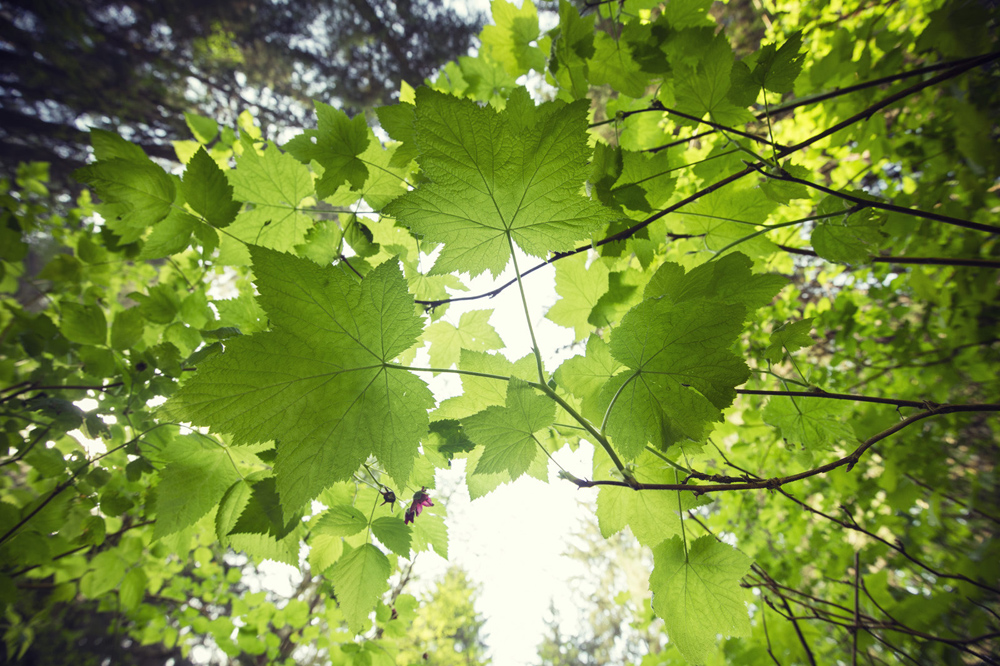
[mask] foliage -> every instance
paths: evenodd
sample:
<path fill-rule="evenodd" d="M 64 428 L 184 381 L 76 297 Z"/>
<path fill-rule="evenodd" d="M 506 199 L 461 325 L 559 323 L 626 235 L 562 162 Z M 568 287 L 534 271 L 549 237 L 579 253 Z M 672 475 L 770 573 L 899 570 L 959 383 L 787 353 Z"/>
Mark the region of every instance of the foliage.
<path fill-rule="evenodd" d="M 224 654 L 287 662 L 300 642 L 331 663 L 406 663 L 393 634 L 406 622 L 391 581 L 419 551 L 447 553 L 446 502 L 433 500 L 435 471 L 464 458 L 469 493 L 476 498 L 526 473 L 543 479 L 562 446 L 594 445 L 592 469 L 559 471 L 568 492 L 596 488 L 598 525 L 604 538 L 628 529 L 652 554 L 651 609 L 662 618 L 668 643 L 651 645 L 643 663 L 995 662 L 999 588 L 996 484 L 998 197 L 996 18 L 975 4 L 908 2 L 904 12 L 872 6 L 839 16 L 834 5 L 783 3 L 768 17 L 768 42 L 739 58 L 701 1 L 560 4 L 558 26 L 542 35 L 535 8 L 497 1 L 479 53 L 448 64 L 434 81 L 377 112 L 389 142 L 340 110 L 318 104 L 319 128 L 278 147 L 245 117 L 236 133 L 199 130 L 182 175 L 169 174 L 116 134 L 93 132 L 96 161 L 77 174 L 96 194 L 65 213 L 45 204 L 44 180 L 33 166 L 5 194 L 2 404 L 8 448 L 0 518 L 0 586 L 9 655 L 22 656 L 49 621 L 81 598 L 115 617 L 111 638 L 186 650 L 206 635 Z M 554 264 L 558 299 L 547 317 L 573 330 L 580 354 L 548 368 L 529 317 L 532 352 L 519 360 L 503 356 L 486 314 L 441 325 L 450 303 L 517 289 L 526 313 L 538 267 Z M 301 544 L 308 545 L 304 579 L 319 592 L 281 608 L 243 591 L 224 568 L 237 557 L 298 563 Z M 460 376 L 462 394 L 437 403 L 425 380 L 438 373 Z M 505 281 L 488 293 L 459 296 L 469 275 Z M 647 630 L 653 616 L 636 612 L 637 630 Z"/>

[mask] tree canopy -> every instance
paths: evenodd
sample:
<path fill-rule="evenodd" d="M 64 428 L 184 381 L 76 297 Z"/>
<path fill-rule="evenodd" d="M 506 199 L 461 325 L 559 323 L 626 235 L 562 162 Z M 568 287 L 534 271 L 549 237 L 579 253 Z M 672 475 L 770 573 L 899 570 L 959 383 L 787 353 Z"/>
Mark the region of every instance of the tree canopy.
<path fill-rule="evenodd" d="M 266 131 L 309 126 L 313 98 L 358 112 L 367 107 L 389 103 L 402 80 L 419 82 L 443 63 L 466 52 L 480 26 L 481 17 L 461 13 L 431 0 L 319 0 L 288 2 L 183 1 L 179 2 L 83 0 L 71 3 L 54 1 L 6 3 L 0 19 L 4 76 L 0 94 L 0 143 L 5 171 L 11 174 L 19 161 L 48 161 L 60 179 L 86 162 L 88 154 L 87 126 L 118 131 L 153 157 L 176 159 L 171 142 L 188 136 L 185 113 L 204 115 L 231 127 L 242 110 L 250 109 Z M 193 130 L 206 122 L 188 116 Z"/>
<path fill-rule="evenodd" d="M 922 0 L 844 9 L 837 3 L 773 0 L 759 15 L 767 30 L 760 45 L 748 29 L 729 39 L 726 11 L 701 0 L 559 3 L 557 25 L 542 33 L 534 4 L 495 0 L 478 49 L 376 111 L 378 133 L 359 115 L 316 101 L 317 126 L 279 145 L 266 139 L 250 113 L 222 126 L 202 117 L 177 153 L 184 169 L 168 173 L 133 142 L 107 130 L 90 131 L 95 160 L 74 173 L 88 187 L 71 208 L 52 204 L 43 165 L 28 164 L 4 184 L 0 394 L 6 449 L 0 499 L 0 599 L 7 658 L 56 663 L 74 649 L 93 664 L 119 654 L 137 664 L 169 655 L 250 663 L 412 664 L 425 659 L 407 630 L 455 631 L 452 642 L 417 637 L 444 663 L 482 661 L 477 618 L 458 574 L 439 588 L 466 620 L 461 628 L 421 620 L 420 601 L 401 592 L 416 553 L 448 554 L 447 501 L 435 486 L 436 471 L 460 465 L 473 500 L 526 475 L 593 497 L 598 531 L 647 569 L 644 583 L 613 590 L 642 664 L 997 663 L 1000 608 L 1000 507 L 996 488 L 1000 238 L 997 11 L 977 2 Z M 554 267 L 556 300 L 545 317 L 573 332 L 575 356 L 552 363 L 528 311 L 544 267 Z M 517 359 L 490 323 L 489 298 L 507 289 L 519 294 L 532 351 Z M 283 601 L 253 588 L 256 568 L 268 559 L 301 567 L 300 589 Z M 556 629 L 539 657 L 546 663 L 577 663 Z M 560 452 L 587 441 L 595 452 L 585 470 L 565 466 Z M 428 382 L 437 375 L 457 375 L 462 393 L 437 399 Z M 483 274 L 495 282 L 490 291 L 471 294 L 467 283 Z M 616 634 L 596 625 L 584 641 Z M 456 301 L 473 308 L 453 317 Z"/>

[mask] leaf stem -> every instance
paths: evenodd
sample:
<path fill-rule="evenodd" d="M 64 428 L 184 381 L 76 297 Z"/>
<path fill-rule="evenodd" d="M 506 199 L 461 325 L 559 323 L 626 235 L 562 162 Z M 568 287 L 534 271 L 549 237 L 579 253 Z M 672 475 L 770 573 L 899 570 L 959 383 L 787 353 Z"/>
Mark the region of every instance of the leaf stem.
<path fill-rule="evenodd" d="M 600 430 L 603 435 L 606 431 L 606 427 L 613 407 L 626 386 L 640 375 L 640 370 L 636 369 L 629 378 L 626 379 L 616 392 L 609 404 L 607 408 L 601 424 Z"/>
<path fill-rule="evenodd" d="M 554 462 L 564 475 L 570 475 L 562 466 L 552 455 L 538 440 L 533 434 L 532 438 L 538 446 L 552 462 Z"/>
<path fill-rule="evenodd" d="M 661 452 L 649 445 L 646 445 L 646 450 L 659 458 L 675 469 L 675 471 L 680 471 L 691 475 L 691 470 L 668 458 Z"/>
<path fill-rule="evenodd" d="M 574 408 L 545 383 L 529 383 L 529 385 L 546 394 L 582 425 L 587 432 L 602 446 L 618 470 L 626 478 L 626 485 L 633 488 L 637 482 L 627 470 L 621 460 L 611 446 L 604 434 L 600 432 Z"/>
<path fill-rule="evenodd" d="M 383 366 L 390 369 L 396 369 L 417 372 L 427 372 L 466 375 L 506 381 L 510 381 L 511 377 L 509 376 L 465 370 L 454 368 L 421 368 L 392 363 L 385 363 Z"/>
<path fill-rule="evenodd" d="M 517 262 L 515 249 L 509 229 L 506 234 L 519 290 L 526 321 L 532 344 L 532 350 L 535 357 L 538 372 L 539 382 L 544 384 L 546 380 L 540 352 L 532 326 L 528 307 L 519 269 Z"/>
<path fill-rule="evenodd" d="M 685 556 L 685 562 L 688 562 L 689 553 L 686 535 L 685 521 L 681 495 L 681 491 L 677 490 L 678 513 L 680 520 L 682 539 Z M 678 471 L 675 468 L 674 472 L 675 478 L 675 482 L 679 484 L 680 482 Z"/>
<path fill-rule="evenodd" d="M 764 111 L 766 122 L 767 122 L 768 132 L 772 149 L 774 167 L 780 170 L 780 165 L 775 147 L 773 131 L 771 123 L 770 114 L 768 110 L 768 105 L 766 97 L 766 91 L 763 87 L 761 91 L 764 103 Z"/>

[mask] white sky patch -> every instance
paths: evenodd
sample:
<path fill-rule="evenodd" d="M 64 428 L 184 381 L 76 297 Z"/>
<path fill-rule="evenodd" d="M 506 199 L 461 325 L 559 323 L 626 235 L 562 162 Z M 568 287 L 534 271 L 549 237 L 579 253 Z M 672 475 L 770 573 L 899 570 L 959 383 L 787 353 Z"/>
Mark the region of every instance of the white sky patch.
<path fill-rule="evenodd" d="M 449 561 L 424 553 L 417 559 L 416 572 L 426 580 L 442 575 L 450 562 L 463 568 L 483 589 L 476 608 L 486 617 L 485 632 L 495 665 L 503 666 L 535 663 L 537 646 L 543 637 L 550 601 L 554 600 L 567 630 L 573 630 L 577 614 L 570 599 L 570 577 L 586 574 L 581 563 L 562 556 L 569 538 L 577 530 L 587 505 L 579 499 L 592 499 L 597 493 L 580 489 L 556 477 L 559 468 L 550 462 L 549 485 L 527 476 L 471 502 L 464 481 L 464 461 L 459 461 L 453 469 L 438 471 L 438 488 L 452 490 L 448 503 Z M 554 266 L 547 266 L 523 278 L 528 310 L 547 373 L 553 371 L 567 358 L 583 351 L 582 345 L 574 345 L 573 332 L 544 318 L 544 314 L 556 301 Z M 506 345 L 502 353 L 512 361 L 531 353 L 531 341 L 518 288 L 515 283 L 494 298 L 452 303 L 444 319 L 456 326 L 462 313 L 472 310 L 494 309 L 490 321 Z M 565 448 L 553 456 L 569 471 L 581 477 L 589 476 L 593 449 L 586 442 L 574 453 Z M 444 373 L 432 378 L 421 373 L 439 401 L 461 392 L 459 376 Z M 466 282 L 471 290 L 454 295 L 463 296 L 485 293 L 514 278 L 513 264 L 495 281 L 488 273 Z M 518 251 L 517 262 L 522 273 L 541 262 Z M 428 359 L 422 349 L 414 364 L 418 367 Z M 593 493 L 585 498 L 579 494 Z"/>

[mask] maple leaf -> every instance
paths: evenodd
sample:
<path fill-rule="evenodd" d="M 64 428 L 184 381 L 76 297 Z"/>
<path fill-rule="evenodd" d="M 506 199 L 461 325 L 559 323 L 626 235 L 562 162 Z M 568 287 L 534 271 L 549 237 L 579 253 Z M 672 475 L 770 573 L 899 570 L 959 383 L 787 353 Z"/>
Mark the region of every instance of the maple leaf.
<path fill-rule="evenodd" d="M 457 327 L 447 322 L 437 322 L 429 326 L 422 337 L 430 342 L 429 355 L 431 363 L 434 367 L 445 369 L 458 362 L 462 350 L 479 351 L 495 350 L 504 347 L 503 342 L 489 321 L 493 313 L 493 310 L 473 310 L 462 314 Z"/>
<path fill-rule="evenodd" d="M 799 321 L 782 324 L 773 330 L 769 337 L 770 343 L 764 351 L 764 355 L 771 363 L 779 363 L 784 356 L 785 352 L 792 353 L 802 348 L 810 346 L 815 342 L 809 334 L 812 329 L 814 317 L 810 317 Z"/>
<path fill-rule="evenodd" d="M 699 299 L 676 305 L 663 297 L 645 300 L 626 314 L 619 327 L 612 332 L 610 346 L 612 355 L 628 369 L 610 379 L 601 392 L 601 403 L 606 406 L 618 395 L 607 423 L 607 430 L 617 450 L 625 457 L 631 459 L 638 455 L 649 441 L 663 448 L 682 438 L 701 440 L 709 423 L 721 419 L 721 409 L 731 404 L 735 397 L 734 387 L 746 381 L 750 373 L 744 361 L 729 349 L 741 331 L 746 309 L 742 305 L 717 303 Z"/>
<path fill-rule="evenodd" d="M 635 61 L 624 40 L 618 40 L 604 32 L 596 32 L 594 44 L 595 53 L 588 62 L 591 85 L 609 84 L 614 88 L 632 97 L 638 98 L 644 94 L 649 78 Z"/>
<path fill-rule="evenodd" d="M 313 179 L 307 167 L 297 162 L 292 156 L 282 152 L 272 144 L 260 156 L 251 142 L 246 141 L 242 155 L 237 158 L 237 169 L 227 172 L 236 198 L 253 204 L 240 213 L 228 229 L 229 233 L 245 242 L 287 252 L 302 243 L 314 220 L 299 209 L 305 199 L 313 194 Z"/>
<path fill-rule="evenodd" d="M 678 509 L 688 510 L 710 502 L 706 497 L 695 497 L 693 493 L 681 493 L 679 501 L 677 492 L 657 491 L 639 491 L 617 486 L 602 486 L 598 492 L 596 513 L 601 533 L 607 539 L 628 526 L 637 540 L 643 545 L 653 547 L 670 538 L 681 533 L 681 518 Z M 634 478 L 643 483 L 677 483 L 677 475 L 662 459 L 645 450 L 636 460 L 632 468 Z M 607 478 L 607 470 L 613 468 L 610 459 L 602 449 L 595 447 L 593 470 L 594 478 Z"/>
<path fill-rule="evenodd" d="M 415 135 L 420 152 L 418 160 L 428 181 L 389 204 L 382 211 L 430 242 L 445 244 L 432 272 L 468 271 L 474 276 L 488 270 L 497 277 L 510 259 L 510 242 L 515 242 L 528 254 L 542 258 L 552 251 L 565 251 L 616 216 L 613 212 L 579 193 L 588 172 L 587 119 L 588 102 L 550 102 L 535 108 L 523 87 L 514 91 L 503 112 L 424 88 L 417 91 Z"/>
<path fill-rule="evenodd" d="M 481 36 L 483 47 L 489 50 L 492 56 L 511 76 L 518 77 L 532 69 L 541 72 L 545 70 L 546 56 L 550 42 L 550 38 L 539 39 L 539 25 L 537 11 L 531 0 L 524 0 L 519 10 L 515 5 L 502 0 L 494 0 L 492 4 L 492 13 L 495 25 L 484 26 Z"/>
<path fill-rule="evenodd" d="M 206 360 L 167 407 L 197 424 L 232 434 L 234 443 L 279 440 L 274 468 L 277 489 L 287 516 L 334 482 L 349 478 L 369 455 L 375 455 L 394 479 L 409 479 L 420 438 L 427 432 L 427 410 L 434 402 L 425 382 L 408 372 L 386 366 L 416 340 L 422 325 L 401 274 L 392 260 L 375 268 L 360 282 L 343 266 L 318 267 L 308 260 L 254 246 L 251 251 L 260 303 L 270 318 L 271 331 L 232 339 L 225 353 Z"/>
<path fill-rule="evenodd" d="M 572 98 L 577 99 L 584 97 L 589 89 L 589 70 L 587 60 L 595 54 L 594 43 L 594 16 L 581 17 L 579 11 L 566 0 L 560 0 L 559 8 L 560 24 L 552 33 L 555 37 L 549 68 L 551 73 L 561 88 L 569 93 Z"/>
<path fill-rule="evenodd" d="M 774 44 L 764 45 L 758 52 L 734 64 L 731 74 L 732 88 L 729 93 L 730 99 L 739 106 L 747 106 L 754 103 L 761 88 L 780 94 L 791 92 L 795 81 L 802 69 L 802 61 L 805 55 L 800 53 L 802 42 L 802 31 L 794 33 L 777 51 Z"/>
<path fill-rule="evenodd" d="M 194 524 L 220 502 L 232 484 L 239 480 L 239 474 L 233 466 L 233 462 L 225 448 L 194 437 L 176 437 L 168 450 L 169 462 L 164 469 L 162 479 L 157 487 L 157 519 L 154 531 L 156 538 L 168 535 Z"/>
<path fill-rule="evenodd" d="M 515 377 L 509 381 L 505 406 L 494 406 L 463 420 L 465 433 L 475 444 L 485 446 L 473 473 L 493 473 L 507 471 L 514 480 L 526 471 L 539 453 L 539 446 L 534 437 L 535 433 L 551 425 L 555 417 L 555 403 L 548 397 L 537 392 L 524 381 Z"/>
<path fill-rule="evenodd" d="M 716 646 L 716 635 L 735 636 L 749 636 L 751 630 L 748 612 L 744 601 L 745 593 L 738 581 L 750 570 L 751 562 L 744 553 L 706 534 L 692 542 L 687 552 L 680 537 L 674 537 L 653 549 L 654 567 L 649 580 L 654 611 L 664 620 L 670 642 L 677 646 L 683 656 L 694 664 L 703 664 Z"/>
<path fill-rule="evenodd" d="M 587 266 L 588 255 L 581 254 L 561 260 L 556 265 L 556 291 L 561 297 L 546 314 L 546 318 L 560 325 L 574 329 L 576 342 L 585 339 L 594 328 L 588 320 L 599 299 L 607 292 L 609 271 L 606 265 L 598 259 Z"/>
<path fill-rule="evenodd" d="M 323 175 L 315 185 L 318 198 L 325 198 L 333 194 L 345 181 L 350 183 L 352 189 L 360 189 L 369 175 L 368 168 L 359 157 L 369 146 L 371 133 L 361 113 L 350 120 L 344 112 L 318 101 L 314 101 L 319 129 L 305 131 L 282 146 L 285 150 L 305 165 L 314 160 L 323 167 Z"/>
<path fill-rule="evenodd" d="M 783 437 L 793 446 L 802 446 L 811 450 L 827 448 L 846 442 L 850 444 L 856 442 L 857 438 L 851 426 L 845 419 L 849 412 L 848 405 L 841 401 L 806 397 L 800 398 L 774 396 L 769 401 L 762 414 L 764 421 L 780 429 Z"/>
<path fill-rule="evenodd" d="M 750 258 L 737 252 L 686 271 L 678 264 L 664 263 L 645 286 L 645 300 L 627 313 L 611 336 L 610 351 L 627 369 L 611 377 L 600 393 L 600 402 L 606 407 L 618 396 L 606 426 L 617 448 L 627 459 L 636 456 L 649 441 L 664 448 L 681 439 L 702 440 L 710 422 L 722 419 L 720 410 L 733 402 L 736 386 L 746 381 L 750 373 L 744 362 L 730 350 L 741 329 L 746 313 L 769 303 L 788 281 L 780 275 L 752 274 Z"/>

